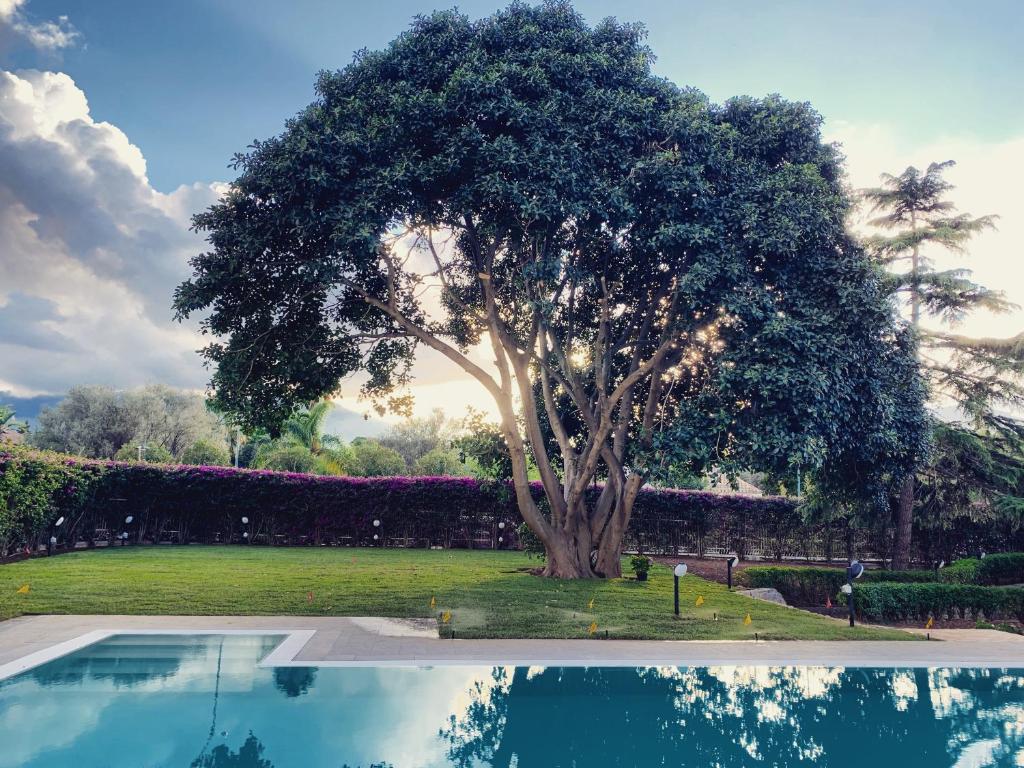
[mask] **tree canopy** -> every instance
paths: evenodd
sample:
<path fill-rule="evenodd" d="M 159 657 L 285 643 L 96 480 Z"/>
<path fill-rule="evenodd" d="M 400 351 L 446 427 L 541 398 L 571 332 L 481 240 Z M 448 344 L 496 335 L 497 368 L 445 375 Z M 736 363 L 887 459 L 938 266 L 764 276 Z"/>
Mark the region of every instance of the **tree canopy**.
<path fill-rule="evenodd" d="M 820 117 L 806 104 L 740 97 L 722 105 L 654 76 L 642 27 L 607 20 L 592 28 L 566 2 L 515 5 L 477 22 L 453 10 L 423 16 L 383 51 L 362 52 L 342 71 L 319 74 L 316 101 L 288 122 L 282 135 L 256 143 L 235 160 L 240 174 L 223 200 L 194 219 L 212 247 L 192 260 L 194 276 L 175 293 L 179 316 L 205 311 L 216 401 L 251 426 L 269 425 L 337 387 L 340 378 L 361 371 L 364 394 L 384 407 L 407 411 L 412 364 L 419 347 L 430 347 L 479 381 L 495 400 L 521 513 L 546 547 L 548 573 L 563 576 L 618 575 L 621 542 L 636 494 L 658 467 L 820 467 L 848 492 L 879 497 L 884 484 L 912 469 L 923 438 L 922 395 L 908 338 L 898 330 L 878 272 L 844 230 L 848 207 L 837 151 L 820 140 Z M 546 492 L 543 511 L 529 493 L 527 471 L 533 460 Z M 597 476 L 607 478 L 601 500 L 588 508 L 583 494 Z M 488 366 L 470 351 L 487 349 Z"/>

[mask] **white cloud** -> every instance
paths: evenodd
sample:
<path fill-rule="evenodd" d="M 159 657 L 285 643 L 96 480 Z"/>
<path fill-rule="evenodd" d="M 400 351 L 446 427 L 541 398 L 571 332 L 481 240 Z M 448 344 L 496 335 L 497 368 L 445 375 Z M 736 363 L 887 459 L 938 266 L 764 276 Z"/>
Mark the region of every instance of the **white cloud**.
<path fill-rule="evenodd" d="M 128 387 L 156 380 L 183 387 L 202 387 L 207 378 L 194 351 L 203 343 L 193 327 L 172 322 L 172 289 L 188 275 L 187 259 L 201 248 L 201 241 L 188 230 L 190 214 L 217 199 L 220 186 L 191 185 L 163 195 L 148 183 L 144 156 L 115 125 L 92 120 L 85 95 L 67 75 L 47 71 L 0 72 L 0 232 L 0 353 L 0 387 L 21 395 L 60 392 L 75 383 L 106 383 Z"/>
<path fill-rule="evenodd" d="M 57 21 L 46 21 L 32 22 L 24 13 L 25 0 L 0 0 L 0 29 L 7 28 L 16 35 L 23 38 L 36 48 L 53 51 L 68 47 L 76 43 L 81 35 L 70 22 L 67 16 L 59 16 Z"/>

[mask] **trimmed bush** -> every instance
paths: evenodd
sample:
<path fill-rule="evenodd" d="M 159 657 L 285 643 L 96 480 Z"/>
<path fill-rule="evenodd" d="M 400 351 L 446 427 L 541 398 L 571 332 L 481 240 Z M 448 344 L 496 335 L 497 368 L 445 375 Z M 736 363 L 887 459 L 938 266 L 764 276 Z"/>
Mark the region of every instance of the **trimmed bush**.
<path fill-rule="evenodd" d="M 821 606 L 834 597 L 846 580 L 846 568 L 787 566 L 751 566 L 740 571 L 737 578 L 743 584 L 752 588 L 773 588 L 779 591 L 790 605 L 801 606 Z M 867 570 L 857 582 L 932 582 L 936 580 L 934 572 L 925 570 L 894 571 L 886 570 Z"/>
<path fill-rule="evenodd" d="M 845 570 L 833 568 L 771 566 L 751 566 L 740 571 L 736 580 L 750 588 L 774 588 L 785 598 L 788 604 L 798 606 L 821 606 L 838 591 L 846 579 Z"/>
<path fill-rule="evenodd" d="M 979 573 L 979 584 L 989 585 L 1024 584 L 1024 553 L 1016 552 L 990 554 L 980 560 Z"/>
<path fill-rule="evenodd" d="M 941 582 L 954 584 L 978 584 L 979 582 L 981 560 L 977 558 L 963 558 L 953 563 L 939 571 L 939 579 Z"/>
<path fill-rule="evenodd" d="M 1008 587 L 991 587 L 944 583 L 869 583 L 856 585 L 854 594 L 856 611 L 863 619 L 886 621 L 913 620 L 926 620 L 930 615 L 938 618 L 1009 619 L 1024 620 L 1024 589 Z M 838 601 L 845 605 L 847 597 L 839 592 Z"/>
<path fill-rule="evenodd" d="M 989 585 L 1024 584 L 1024 553 L 1000 553 L 989 555 L 983 558 L 966 558 L 958 560 L 940 571 L 940 580 L 947 583 Z"/>

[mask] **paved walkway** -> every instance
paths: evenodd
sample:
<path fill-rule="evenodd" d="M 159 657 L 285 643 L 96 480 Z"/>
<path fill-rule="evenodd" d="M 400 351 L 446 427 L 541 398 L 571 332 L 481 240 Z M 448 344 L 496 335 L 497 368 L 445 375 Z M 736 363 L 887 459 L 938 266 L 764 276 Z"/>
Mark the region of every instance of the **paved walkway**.
<path fill-rule="evenodd" d="M 437 638 L 432 620 L 421 621 L 336 617 L 249 617 L 67 616 L 49 615 L 19 618 L 0 623 L 0 671 L 6 664 L 8 675 L 17 660 L 66 642 L 65 651 L 73 649 L 76 639 L 88 634 L 94 640 L 107 632 L 256 632 L 263 630 L 296 633 L 274 653 L 273 664 L 297 666 L 406 665 L 478 664 L 483 665 L 617 665 L 621 666 L 798 665 L 895 667 L 914 666 L 975 666 L 1024 667 L 1024 637 L 990 630 L 937 630 L 929 641 L 852 641 L 718 641 L 538 640 L 444 640 Z"/>

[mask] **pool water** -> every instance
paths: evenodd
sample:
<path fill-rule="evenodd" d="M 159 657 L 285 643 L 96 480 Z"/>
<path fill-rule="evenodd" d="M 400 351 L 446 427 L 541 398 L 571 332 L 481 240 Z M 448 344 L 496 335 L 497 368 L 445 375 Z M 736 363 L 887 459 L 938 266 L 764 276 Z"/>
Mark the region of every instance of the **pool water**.
<path fill-rule="evenodd" d="M 280 636 L 188 636 L 120 635 L 0 682 L 0 768 L 19 766 L 226 768 L 400 768 L 420 766 L 583 767 L 620 766 L 769 766 L 948 767 L 1024 766 L 1024 669 L 851 669 L 816 667 L 601 668 L 483 667 L 388 668 L 260 668 L 256 664 L 280 642 Z"/>

